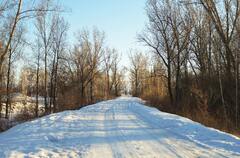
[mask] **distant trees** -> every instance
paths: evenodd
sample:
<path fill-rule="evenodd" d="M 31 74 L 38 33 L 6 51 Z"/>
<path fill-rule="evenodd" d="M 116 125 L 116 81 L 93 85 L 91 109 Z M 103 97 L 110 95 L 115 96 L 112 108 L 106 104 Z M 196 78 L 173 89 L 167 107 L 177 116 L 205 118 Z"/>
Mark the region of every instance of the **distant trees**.
<path fill-rule="evenodd" d="M 125 92 L 123 91 L 127 89 L 125 88 L 127 88 L 125 84 L 126 84 L 126 79 L 125 81 L 126 74 L 125 76 L 126 70 L 125 68 L 120 68 L 119 64 L 120 62 L 120 57 L 116 54 L 114 57 L 112 66 L 111 70 L 111 74 L 113 74 L 109 77 L 111 77 L 110 96 L 115 96 L 115 97 L 119 96 Z"/>
<path fill-rule="evenodd" d="M 170 104 L 175 111 L 210 125 L 217 126 L 218 122 L 225 122 L 217 128 L 234 129 L 238 129 L 239 125 L 239 73 L 239 27 L 239 0 L 232 1 L 226 0 L 217 2 L 210 0 L 188 1 L 148 0 L 146 9 L 149 21 L 145 30 L 139 35 L 138 39 L 149 48 L 152 53 L 161 61 L 159 67 L 163 68 L 166 78 L 167 92 Z M 214 120 L 212 123 L 208 120 Z"/>
<path fill-rule="evenodd" d="M 94 30 L 92 34 L 90 34 L 90 32 L 86 30 L 83 31 L 78 34 L 78 42 L 74 47 L 73 51 L 71 53 L 71 59 L 73 63 L 76 70 L 76 79 L 74 76 L 74 81 L 79 83 L 78 84 L 78 88 L 80 93 L 79 100 L 85 99 L 86 93 L 86 89 L 87 89 L 89 85 L 91 85 L 91 89 L 90 94 L 92 100 L 94 96 L 93 91 L 95 78 L 96 76 L 99 72 L 99 65 L 101 61 L 101 57 L 103 53 L 103 49 L 104 39 L 105 38 L 104 33 L 99 31 L 100 30 Z"/>
<path fill-rule="evenodd" d="M 137 97 L 141 97 L 145 99 L 151 99 L 151 101 L 155 103 L 156 102 L 166 95 L 166 86 L 165 71 L 162 66 L 163 64 L 155 57 L 150 58 L 144 54 L 140 52 L 136 52 L 130 55 L 130 63 L 129 76 L 131 87 L 131 93 L 132 95 Z"/>
<path fill-rule="evenodd" d="M 115 49 L 106 48 L 104 51 L 103 58 L 104 71 L 105 71 L 106 88 L 105 92 L 106 92 L 105 96 L 107 100 L 111 95 L 111 92 L 115 83 L 117 79 L 117 65 L 118 55 Z M 110 79 L 110 73 L 112 73 L 112 82 Z M 115 86 L 114 88 L 116 88 Z"/>
<path fill-rule="evenodd" d="M 77 40 L 72 49 L 67 43 L 67 32 L 68 24 L 58 15 L 54 15 L 53 18 L 52 25 L 46 25 L 52 27 L 50 37 L 48 37 L 49 43 L 49 48 L 47 48 L 47 58 L 45 58 L 46 52 L 44 45 L 45 38 L 41 38 L 45 33 L 39 34 L 38 30 L 41 25 L 40 24 L 36 24 L 37 29 L 36 40 L 32 46 L 34 53 L 33 57 L 36 59 L 33 64 L 36 68 L 31 71 L 33 74 L 34 85 L 32 95 L 36 96 L 35 116 L 39 116 L 39 97 L 44 96 L 45 113 L 50 113 L 68 109 L 74 109 L 79 108 L 87 104 L 96 102 L 96 101 L 117 96 L 119 96 L 124 87 L 124 77 L 123 70 L 118 67 L 119 57 L 114 49 L 109 49 L 105 43 L 105 33 L 97 29 L 93 29 L 93 31 L 83 30 L 78 33 Z M 47 103 L 47 109 L 45 98 L 46 93 Z M 45 67 L 45 61 L 47 61 L 47 67 Z M 46 77 L 46 69 L 47 71 L 47 80 Z M 47 86 L 47 94 L 46 91 L 46 84 Z M 42 100 L 40 105 L 42 107 Z"/>
<path fill-rule="evenodd" d="M 144 82 L 148 76 L 148 69 L 147 64 L 148 60 L 146 56 L 145 56 L 141 53 L 136 53 L 130 56 L 130 62 L 131 66 L 130 71 L 130 77 L 132 92 L 133 96 L 141 96 L 142 92 L 143 94 L 144 86 Z"/>
<path fill-rule="evenodd" d="M 120 75 L 120 71 L 117 67 L 118 57 L 114 49 L 110 49 L 106 47 L 104 42 L 105 40 L 105 33 L 95 29 L 91 32 L 84 30 L 79 33 L 78 40 L 73 49 L 70 53 L 69 60 L 70 58 L 70 63 L 69 67 L 73 77 L 72 79 L 74 84 L 72 85 L 77 85 L 77 89 L 79 96 L 78 95 L 79 101 L 83 104 L 87 102 L 93 102 L 97 99 L 104 98 L 108 98 L 111 96 L 115 96 L 115 94 L 119 94 L 121 90 L 120 83 L 122 79 L 122 75 Z M 115 93 L 110 92 L 115 88 Z"/>

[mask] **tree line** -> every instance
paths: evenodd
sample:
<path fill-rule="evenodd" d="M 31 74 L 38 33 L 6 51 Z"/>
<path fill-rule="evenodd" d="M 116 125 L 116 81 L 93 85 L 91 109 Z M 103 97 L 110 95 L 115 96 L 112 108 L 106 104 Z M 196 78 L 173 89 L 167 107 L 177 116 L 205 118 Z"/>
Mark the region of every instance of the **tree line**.
<path fill-rule="evenodd" d="M 22 104 L 30 104 L 27 109 L 22 107 L 21 119 L 30 119 L 44 115 L 68 109 L 77 109 L 88 104 L 96 102 L 105 99 L 109 99 L 120 95 L 125 88 L 125 83 L 124 78 L 125 70 L 119 67 L 119 63 L 121 58 L 117 50 L 108 46 L 104 32 L 96 28 L 91 30 L 87 29 L 83 29 L 75 34 L 75 42 L 69 42 L 68 37 L 69 24 L 64 18 L 65 11 L 63 6 L 60 6 L 55 0 L 40 0 L 36 1 L 22 0 L 16 0 L 12 1 L 4 0 L 0 2 L 0 93 L 0 112 L 1 118 L 12 121 L 13 117 L 10 117 L 14 112 L 15 105 L 17 104 L 14 98 L 17 94 L 21 94 L 25 99 L 21 100 Z M 19 64 L 23 65 L 20 71 Z M 29 102 L 29 97 L 31 97 L 31 101 Z"/>
<path fill-rule="evenodd" d="M 239 92 L 239 67 L 240 21 L 239 17 L 240 11 L 239 4 L 240 0 L 224 0 L 220 1 L 210 0 L 194 0 L 190 1 L 170 0 L 148 0 L 146 6 L 146 11 L 148 19 L 147 27 L 138 36 L 139 41 L 149 48 L 149 52 L 144 55 L 140 54 L 132 57 L 132 69 L 131 76 L 135 82 L 132 87 L 133 94 L 145 98 L 163 110 L 183 115 L 203 123 L 207 125 L 232 132 L 239 133 L 239 112 L 239 103 L 240 99 Z M 161 80 L 157 87 L 163 87 L 165 93 L 158 92 L 154 94 L 150 90 L 147 94 L 145 87 L 151 86 L 151 90 L 156 90 L 156 79 Z M 146 58 L 153 55 L 154 64 L 150 64 L 146 69 Z M 146 71 L 139 70 L 144 68 Z"/>

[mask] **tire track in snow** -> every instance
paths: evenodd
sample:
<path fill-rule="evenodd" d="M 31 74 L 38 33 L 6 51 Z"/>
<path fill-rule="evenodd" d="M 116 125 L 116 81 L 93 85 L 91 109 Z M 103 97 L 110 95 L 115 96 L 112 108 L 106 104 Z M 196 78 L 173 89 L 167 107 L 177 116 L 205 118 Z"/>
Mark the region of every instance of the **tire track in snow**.
<path fill-rule="evenodd" d="M 139 111 L 134 111 L 130 108 L 129 108 L 131 112 L 135 114 L 138 118 L 138 120 L 143 122 L 143 123 L 147 124 L 153 129 L 157 129 L 163 131 L 164 131 L 166 137 L 169 137 L 170 133 L 173 138 L 176 138 L 176 136 L 179 136 L 179 138 L 184 137 L 188 143 L 184 143 L 181 141 L 175 141 L 173 142 L 169 140 L 171 139 L 165 139 L 167 140 L 163 142 L 159 140 L 159 138 L 156 134 L 151 131 L 148 130 L 150 135 L 156 139 L 159 143 L 159 145 L 163 145 L 169 147 L 169 149 L 173 152 L 179 157 L 186 157 L 186 155 L 192 155 L 189 157 L 193 157 L 201 155 L 201 157 L 205 157 L 208 158 L 209 156 L 212 157 L 219 157 L 226 158 L 226 156 L 221 153 L 217 150 L 216 149 L 214 150 L 211 148 L 206 147 L 208 146 L 204 146 L 201 144 L 199 144 L 185 136 L 174 132 L 175 131 L 171 131 L 168 129 L 162 129 L 156 124 L 157 120 L 158 119 L 150 116 L 144 115 L 143 114 L 138 112 Z M 197 146 L 198 148 L 197 149 L 190 145 L 189 144 L 189 143 L 199 145 Z M 139 103 L 131 103 L 131 106 L 137 106 L 135 105 Z M 178 155 L 177 152 L 178 152 L 181 151 L 181 155 Z M 152 120 L 149 119 L 154 119 Z"/>
<path fill-rule="evenodd" d="M 198 125 L 194 123 L 185 122 L 184 118 L 163 113 L 156 110 L 157 109 L 147 107 L 139 103 L 139 99 L 133 98 L 120 98 L 114 100 L 106 101 L 91 105 L 76 111 L 64 112 L 47 116 L 43 118 L 17 126 L 6 132 L 0 135 L 0 142 L 5 142 L 0 145 L 0 157 L 10 157 L 14 158 L 20 154 L 26 157 L 106 157 L 138 157 L 154 157 L 158 158 L 171 157 L 235 157 L 239 156 L 237 148 L 240 144 L 238 140 L 233 137 L 226 134 L 218 134 L 221 133 L 201 126 L 200 131 L 198 131 L 191 125 Z M 225 141 L 232 144 L 224 146 L 222 151 L 218 145 L 205 144 L 204 139 L 215 139 L 221 141 Z M 196 131 L 199 136 L 203 135 L 204 141 L 189 137 L 191 133 L 186 130 Z M 178 123 L 184 124 L 184 128 L 177 131 Z M 202 134 L 213 134 L 206 137 Z M 231 152 L 236 150 L 236 154 Z M 43 136 L 47 136 L 45 140 Z"/>
<path fill-rule="evenodd" d="M 114 105 L 110 104 L 108 104 L 109 107 L 107 111 L 106 109 L 105 116 L 105 123 L 106 121 L 108 122 L 104 124 L 107 126 L 105 127 L 106 131 L 106 137 L 108 138 L 109 144 L 111 148 L 113 153 L 113 157 L 119 158 L 124 157 L 137 157 L 135 152 L 135 156 L 134 153 L 134 152 L 128 149 L 131 149 L 126 142 L 127 141 L 124 137 L 121 131 L 122 130 L 111 130 L 110 128 L 114 129 L 118 129 L 117 122 L 115 119 Z M 112 136 L 115 136 L 113 139 Z"/>

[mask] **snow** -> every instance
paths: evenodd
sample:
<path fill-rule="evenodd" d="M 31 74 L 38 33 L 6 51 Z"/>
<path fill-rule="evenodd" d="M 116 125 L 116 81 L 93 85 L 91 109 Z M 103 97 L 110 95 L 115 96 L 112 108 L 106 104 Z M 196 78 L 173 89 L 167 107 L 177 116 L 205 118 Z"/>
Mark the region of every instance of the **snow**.
<path fill-rule="evenodd" d="M 26 95 L 19 93 L 13 93 L 11 96 L 11 107 L 10 120 L 14 121 L 15 117 L 19 115 L 20 114 L 22 114 L 24 109 L 27 109 L 33 111 L 35 110 L 35 106 L 36 98 L 35 96 L 30 97 Z M 44 98 L 41 96 L 38 97 L 39 103 L 38 108 L 39 110 L 39 114 L 42 114 L 44 111 Z M 5 116 L 5 110 L 6 104 L 4 103 L 2 105 L 2 111 L 1 115 L 4 116 Z M 5 101 L 6 97 L 5 95 L 4 101 Z"/>
<path fill-rule="evenodd" d="M 67 111 L 50 115 L 36 120 L 18 125 L 5 132 L 0 134 L 0 157 L 20 158 L 25 157 L 102 157 L 112 157 L 180 157 L 240 157 L 240 139 L 232 135 L 210 128 L 208 128 L 200 124 L 179 116 L 161 112 L 154 108 L 148 107 L 143 105 L 141 100 L 137 98 L 123 97 L 117 99 L 97 103 L 75 111 Z"/>

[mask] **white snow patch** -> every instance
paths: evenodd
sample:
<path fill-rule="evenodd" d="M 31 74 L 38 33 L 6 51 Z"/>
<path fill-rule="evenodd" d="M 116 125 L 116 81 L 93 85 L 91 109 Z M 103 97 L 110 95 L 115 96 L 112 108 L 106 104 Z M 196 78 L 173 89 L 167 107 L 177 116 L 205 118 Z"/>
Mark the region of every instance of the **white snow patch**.
<path fill-rule="evenodd" d="M 161 112 L 154 108 L 149 107 L 142 105 L 143 101 L 137 98 L 122 97 L 117 99 L 103 102 L 88 106 L 76 111 L 67 111 L 51 115 L 29 122 L 18 125 L 5 132 L 0 134 L 0 157 L 20 158 L 25 157 L 107 157 L 198 157 L 240 157 L 240 139 L 234 136 L 202 125 L 185 118 L 175 115 Z"/>

